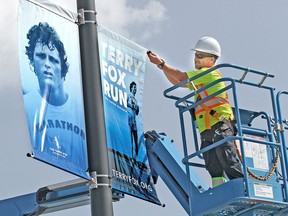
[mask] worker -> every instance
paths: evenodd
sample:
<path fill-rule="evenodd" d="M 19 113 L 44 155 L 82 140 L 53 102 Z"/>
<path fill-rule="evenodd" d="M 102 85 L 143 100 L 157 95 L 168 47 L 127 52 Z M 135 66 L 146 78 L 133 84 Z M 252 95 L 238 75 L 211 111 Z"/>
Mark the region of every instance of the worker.
<path fill-rule="evenodd" d="M 224 138 L 232 136 L 236 133 L 235 128 L 232 123 L 234 118 L 231 106 L 228 101 L 228 96 L 226 91 L 225 91 L 195 107 L 195 116 L 201 139 L 201 149 L 202 149 Z M 216 60 L 221 56 L 221 48 L 217 40 L 212 37 L 206 37 L 208 36 L 200 38 L 192 50 L 195 51 L 194 63 L 196 70 L 192 71 L 183 72 L 167 64 L 164 59 L 163 59 L 151 51 L 146 52 L 150 61 L 150 62 L 158 66 L 158 68 L 162 70 L 169 81 L 174 85 L 202 73 L 216 64 Z M 230 179 L 241 178 L 243 177 L 242 167 L 237 155 L 236 148 L 233 141 L 228 141 L 203 153 L 206 168 L 211 176 L 212 180 L 212 187 L 218 186 L 226 181 L 226 176 Z M 190 82 L 184 86 L 195 90 L 204 87 L 210 83 L 221 78 L 222 76 L 219 70 L 214 70 L 194 80 L 192 85 Z M 201 100 L 225 87 L 225 82 L 218 82 L 218 83 L 195 95 L 195 101 Z"/>

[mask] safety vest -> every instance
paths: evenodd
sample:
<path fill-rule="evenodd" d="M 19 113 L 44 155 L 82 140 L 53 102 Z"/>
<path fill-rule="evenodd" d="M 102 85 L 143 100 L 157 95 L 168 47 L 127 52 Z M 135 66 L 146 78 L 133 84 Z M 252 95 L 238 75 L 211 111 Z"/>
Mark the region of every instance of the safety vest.
<path fill-rule="evenodd" d="M 230 104 L 228 100 L 228 95 L 226 91 L 222 93 L 213 97 L 201 104 L 195 107 L 195 112 L 196 120 L 198 124 L 199 132 L 201 132 L 207 129 L 211 129 L 211 126 L 215 124 L 221 120 L 222 117 L 227 119 L 232 118 L 232 110 Z M 221 73 L 217 69 L 205 75 L 199 79 L 193 81 L 197 89 L 203 88 L 206 85 L 222 77 Z M 197 95 L 195 95 L 197 101 L 206 97 L 220 90 L 226 86 L 224 82 L 219 82 L 218 84 L 202 91 Z M 187 72 L 189 78 L 203 72 L 209 68 L 205 68 L 197 71 Z"/>
<path fill-rule="evenodd" d="M 224 93 L 226 93 L 226 97 L 219 97 L 215 96 L 208 100 L 203 103 L 202 103 L 195 108 L 195 112 L 196 118 L 202 113 L 206 111 L 205 116 L 206 129 L 211 129 L 211 125 L 210 120 L 211 116 L 215 116 L 214 117 L 219 119 L 221 114 L 220 114 L 214 110 L 215 108 L 225 104 L 229 104 L 229 106 L 230 106 L 227 95 L 227 92 Z M 206 90 L 205 90 L 198 94 L 199 98 L 200 97 L 199 99 L 203 99 L 208 96 L 209 96 Z M 197 88 L 198 89 L 204 86 L 202 85 L 198 85 Z"/>

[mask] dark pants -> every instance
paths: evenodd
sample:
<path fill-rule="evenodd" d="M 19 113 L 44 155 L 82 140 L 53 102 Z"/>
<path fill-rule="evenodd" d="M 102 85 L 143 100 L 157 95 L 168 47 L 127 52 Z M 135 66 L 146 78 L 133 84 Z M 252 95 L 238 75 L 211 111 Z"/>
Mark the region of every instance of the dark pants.
<path fill-rule="evenodd" d="M 203 153 L 206 168 L 210 174 L 212 178 L 215 177 L 221 177 L 225 173 L 229 179 L 242 178 L 243 174 L 240 161 L 237 156 L 236 148 L 233 141 L 228 141 L 208 151 Z M 218 122 L 209 129 L 202 132 L 201 135 L 201 149 L 219 141 L 220 140 L 232 136 L 234 132 L 225 124 Z M 219 135 L 215 131 L 218 129 Z"/>
<path fill-rule="evenodd" d="M 139 131 L 135 130 L 132 129 L 131 132 L 132 148 L 132 157 L 134 154 L 133 148 L 134 149 L 133 141 L 134 139 L 135 149 L 135 156 L 138 156 L 138 149 L 139 151 L 138 142 L 138 134 L 137 132 Z"/>

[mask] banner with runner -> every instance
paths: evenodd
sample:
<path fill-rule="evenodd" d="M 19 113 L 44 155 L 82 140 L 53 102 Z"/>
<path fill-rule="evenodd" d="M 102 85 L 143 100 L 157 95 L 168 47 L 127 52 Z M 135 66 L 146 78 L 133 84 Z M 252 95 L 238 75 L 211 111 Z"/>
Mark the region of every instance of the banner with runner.
<path fill-rule="evenodd" d="M 98 35 L 100 62 L 101 68 L 106 127 L 108 151 L 112 178 L 112 188 L 145 200 L 160 204 L 153 184 L 144 141 L 143 122 L 143 100 L 144 80 L 146 60 L 146 49 L 123 37 L 107 29 L 102 26 L 98 26 Z"/>
<path fill-rule="evenodd" d="M 83 101 L 80 55 L 78 32 L 78 27 L 73 20 L 73 15 L 70 16 L 68 11 L 60 10 L 58 6 L 46 1 L 40 0 L 35 1 L 20 0 L 19 4 L 18 29 L 18 40 L 20 72 L 22 84 L 22 88 L 25 108 L 32 147 L 32 156 L 37 159 L 82 177 L 90 179 L 87 172 L 88 166 Z"/>

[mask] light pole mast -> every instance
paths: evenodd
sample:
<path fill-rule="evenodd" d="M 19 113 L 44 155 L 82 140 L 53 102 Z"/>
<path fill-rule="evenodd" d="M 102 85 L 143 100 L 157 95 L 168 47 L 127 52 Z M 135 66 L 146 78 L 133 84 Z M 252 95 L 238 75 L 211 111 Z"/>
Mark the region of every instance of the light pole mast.
<path fill-rule="evenodd" d="M 113 216 L 111 178 L 109 174 L 108 155 L 106 140 L 106 133 L 104 115 L 103 97 L 102 93 L 99 54 L 96 17 L 95 6 L 94 0 L 77 0 L 77 5 L 79 17 L 79 32 L 81 56 L 82 76 L 83 89 L 85 113 L 86 130 L 88 157 L 89 172 L 93 180 L 90 186 L 91 214 L 93 216 Z"/>

